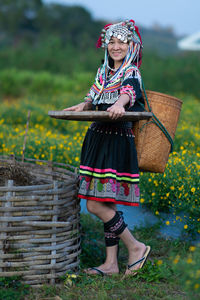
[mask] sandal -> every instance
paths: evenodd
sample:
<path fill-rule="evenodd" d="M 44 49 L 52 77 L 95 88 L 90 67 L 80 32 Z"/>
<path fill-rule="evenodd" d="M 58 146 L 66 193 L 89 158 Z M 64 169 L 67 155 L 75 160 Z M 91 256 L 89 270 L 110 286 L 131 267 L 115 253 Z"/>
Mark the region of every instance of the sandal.
<path fill-rule="evenodd" d="M 139 263 L 140 263 L 140 265 L 138 269 L 138 270 L 134 270 L 132 271 L 136 271 L 136 272 L 129 275 L 133 276 L 137 275 L 137 272 L 139 269 L 143 269 L 142 268 L 146 262 L 147 259 L 149 254 L 150 254 L 151 248 L 150 246 L 146 246 L 146 249 L 143 257 L 137 261 L 132 264 L 131 264 L 127 266 L 128 270 L 131 270 L 132 267 Z"/>
<path fill-rule="evenodd" d="M 96 272 L 96 273 L 92 274 L 85 272 L 89 275 L 101 275 L 102 277 L 106 275 L 108 275 L 99 269 L 95 267 L 92 267 L 88 269 L 88 271 L 93 270 L 97 271 Z"/>

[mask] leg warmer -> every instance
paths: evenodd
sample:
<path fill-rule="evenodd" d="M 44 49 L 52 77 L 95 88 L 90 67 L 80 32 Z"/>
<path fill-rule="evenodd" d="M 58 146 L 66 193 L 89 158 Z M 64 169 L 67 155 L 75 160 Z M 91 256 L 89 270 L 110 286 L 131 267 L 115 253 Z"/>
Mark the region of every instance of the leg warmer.
<path fill-rule="evenodd" d="M 109 221 L 105 223 L 104 224 L 105 241 L 106 247 L 115 246 L 113 245 L 118 245 L 119 243 L 120 238 L 117 236 L 123 232 L 127 225 L 124 222 L 123 214 L 121 211 L 117 211 L 114 217 Z"/>
<path fill-rule="evenodd" d="M 120 238 L 116 236 L 116 234 L 105 230 L 105 227 L 104 229 L 105 239 L 105 243 L 106 247 L 109 247 L 114 246 L 119 244 L 119 242 Z"/>

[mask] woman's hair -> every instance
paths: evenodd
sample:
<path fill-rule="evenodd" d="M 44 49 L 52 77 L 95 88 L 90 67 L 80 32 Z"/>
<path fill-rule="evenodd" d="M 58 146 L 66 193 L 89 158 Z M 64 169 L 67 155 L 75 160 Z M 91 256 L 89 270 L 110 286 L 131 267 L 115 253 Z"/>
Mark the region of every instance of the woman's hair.
<path fill-rule="evenodd" d="M 114 68 L 114 61 L 110 56 L 109 54 L 108 57 L 108 64 L 110 68 Z"/>

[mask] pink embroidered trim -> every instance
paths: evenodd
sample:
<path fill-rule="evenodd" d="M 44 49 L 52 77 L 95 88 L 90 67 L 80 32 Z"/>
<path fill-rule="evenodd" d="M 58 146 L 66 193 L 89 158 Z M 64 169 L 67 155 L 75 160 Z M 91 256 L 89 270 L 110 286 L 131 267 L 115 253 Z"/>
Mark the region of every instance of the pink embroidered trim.
<path fill-rule="evenodd" d="M 120 90 L 120 95 L 125 94 L 127 94 L 129 96 L 130 100 L 130 106 L 133 106 L 135 102 L 136 96 L 135 92 L 132 86 L 130 85 L 125 85 L 127 86 L 122 86 Z"/>
<path fill-rule="evenodd" d="M 139 174 L 124 173 L 120 173 L 115 170 L 110 168 L 106 169 L 102 169 L 87 167 L 89 166 L 80 165 L 80 169 L 87 170 L 99 173 L 104 173 L 109 172 L 114 173 L 118 176 L 124 176 L 135 177 L 139 177 Z"/>
<path fill-rule="evenodd" d="M 105 237 L 108 238 L 117 238 L 116 234 L 115 233 L 105 232 Z"/>
<path fill-rule="evenodd" d="M 110 227 L 110 231 L 113 232 L 119 229 L 123 222 L 123 220 L 124 219 L 120 218 L 119 222 L 118 222 L 114 225 L 116 226 Z"/>

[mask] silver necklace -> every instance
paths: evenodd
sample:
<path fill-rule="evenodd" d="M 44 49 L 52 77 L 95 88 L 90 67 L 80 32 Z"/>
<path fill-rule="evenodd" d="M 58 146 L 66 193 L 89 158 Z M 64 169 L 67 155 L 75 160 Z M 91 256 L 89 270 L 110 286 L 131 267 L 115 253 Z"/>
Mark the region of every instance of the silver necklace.
<path fill-rule="evenodd" d="M 107 64 L 108 69 L 109 69 L 114 72 L 116 72 L 119 68 L 114 69 L 112 68 L 108 65 Z"/>

